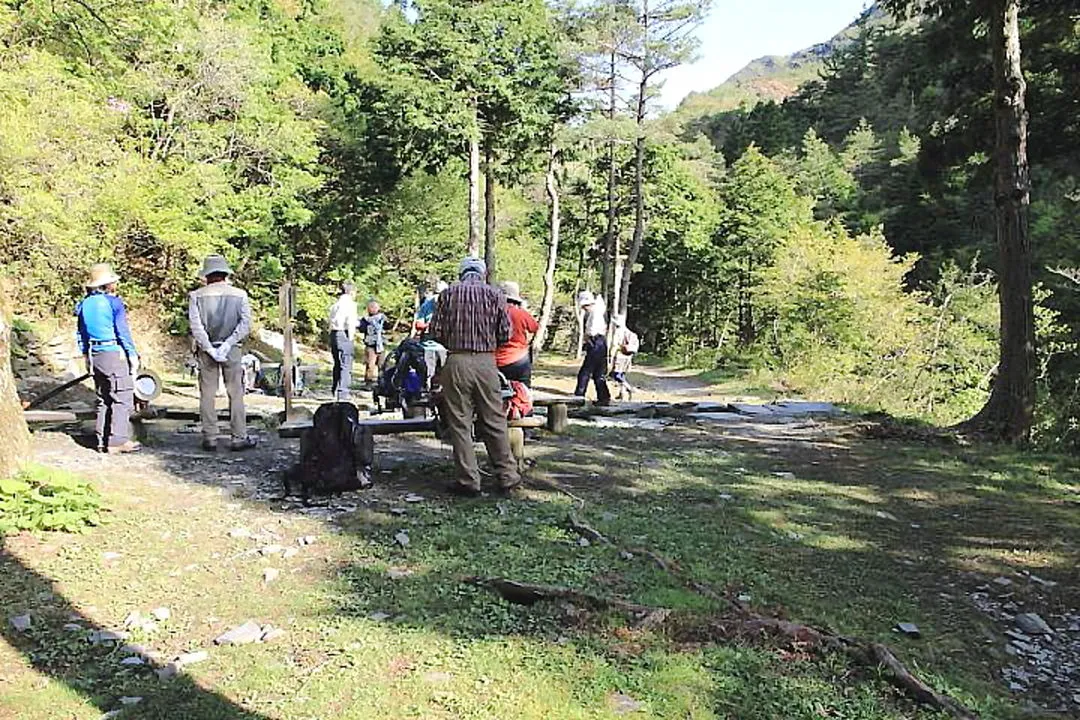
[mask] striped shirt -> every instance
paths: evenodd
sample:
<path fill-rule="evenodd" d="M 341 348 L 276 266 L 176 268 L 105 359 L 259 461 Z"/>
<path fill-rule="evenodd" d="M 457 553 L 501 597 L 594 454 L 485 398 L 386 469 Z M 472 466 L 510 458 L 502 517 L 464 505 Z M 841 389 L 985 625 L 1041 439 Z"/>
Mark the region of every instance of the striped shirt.
<path fill-rule="evenodd" d="M 499 345 L 508 341 L 510 334 L 510 323 L 506 307 L 506 298 L 501 290 L 484 282 L 478 275 L 468 275 L 465 280 L 454 284 L 440 295 L 430 329 L 431 336 L 452 352 L 464 352 L 493 353 Z"/>

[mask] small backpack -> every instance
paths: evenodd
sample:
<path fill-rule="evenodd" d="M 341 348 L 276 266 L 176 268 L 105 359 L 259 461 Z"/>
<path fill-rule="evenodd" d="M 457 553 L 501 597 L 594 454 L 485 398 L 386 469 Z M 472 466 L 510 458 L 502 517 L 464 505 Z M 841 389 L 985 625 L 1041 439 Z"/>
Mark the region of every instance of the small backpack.
<path fill-rule="evenodd" d="M 638 352 L 640 347 L 640 341 L 638 335 L 629 329 L 625 329 L 622 344 L 620 348 L 620 351 L 628 355 L 632 355 Z"/>
<path fill-rule="evenodd" d="M 505 399 L 504 403 L 508 420 L 516 420 L 529 416 L 533 414 L 534 406 L 532 394 L 529 388 L 519 381 L 514 380 L 509 382 L 512 393 L 509 397 Z"/>
<path fill-rule="evenodd" d="M 320 496 L 365 488 L 371 485 L 370 472 L 371 458 L 365 458 L 358 425 L 360 416 L 355 405 L 344 402 L 324 404 L 315 411 L 312 427 L 301 436 L 299 462 L 285 474 L 285 495 L 297 494 L 306 499 L 313 495 Z"/>

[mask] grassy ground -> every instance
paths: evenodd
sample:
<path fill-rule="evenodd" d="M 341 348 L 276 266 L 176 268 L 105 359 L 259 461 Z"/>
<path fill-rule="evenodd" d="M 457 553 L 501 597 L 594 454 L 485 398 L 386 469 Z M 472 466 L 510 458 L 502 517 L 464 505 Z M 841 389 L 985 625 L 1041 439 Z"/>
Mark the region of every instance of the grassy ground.
<path fill-rule="evenodd" d="M 0 595 L 0 718 L 96 718 L 121 706 L 121 696 L 143 697 L 120 718 L 611 718 L 935 718 L 894 691 L 872 670 L 775 642 L 709 637 L 678 621 L 658 631 L 637 629 L 619 615 L 550 604 L 519 607 L 460 580 L 466 575 L 490 575 L 565 586 L 675 609 L 681 618 L 707 618 L 719 609 L 644 558 L 601 543 L 583 544 L 565 520 L 575 501 L 566 493 L 534 488 L 518 499 L 454 500 L 437 489 L 451 474 L 447 450 L 431 442 L 380 440 L 379 487 L 315 509 L 265 499 L 277 471 L 296 453 L 293 445 L 270 439 L 255 456 L 194 452 L 195 437 L 162 431 L 142 457 L 102 458 L 59 436 L 38 437 L 38 460 L 91 478 L 112 510 L 111 522 L 84 535 L 18 535 L 2 540 Z M 1073 464 L 1063 459 L 866 440 L 842 426 L 776 427 L 676 426 L 660 431 L 575 427 L 570 435 L 532 444 L 536 476 L 561 485 L 585 504 L 579 515 L 621 546 L 646 546 L 677 560 L 691 576 L 766 612 L 891 644 L 911 667 L 989 717 L 1013 717 L 1023 699 L 1009 696 L 1001 680 L 1005 629 L 973 608 L 968 594 L 999 576 L 1011 577 L 1013 600 L 1046 617 L 1077 605 L 1080 485 Z M 65 624 L 122 630 L 127 615 L 168 606 L 170 618 L 131 636 L 153 656 L 147 666 L 125 666 L 116 647 L 92 645 Z M 249 618 L 285 630 L 284 637 L 264 644 L 216 648 L 212 639 Z M 181 652 L 208 649 L 210 658 L 164 683 L 153 674 Z M 907 641 L 890 630 L 900 620 L 918 623 L 923 638 Z M 7 619 L 29 611 L 33 628 L 17 633 Z M 1051 589 L 1025 581 L 1022 570 L 1059 584 Z M 643 377 L 659 393 L 667 380 Z M 263 582 L 267 568 L 281 571 L 275 581 Z M 406 503 L 408 493 L 421 493 L 423 502 Z M 407 547 L 393 540 L 404 529 Z"/>

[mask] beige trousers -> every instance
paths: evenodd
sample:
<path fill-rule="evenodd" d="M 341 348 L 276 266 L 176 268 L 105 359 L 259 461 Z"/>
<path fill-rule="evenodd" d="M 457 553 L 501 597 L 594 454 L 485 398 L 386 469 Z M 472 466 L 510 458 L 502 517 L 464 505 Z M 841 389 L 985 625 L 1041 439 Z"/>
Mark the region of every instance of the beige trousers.
<path fill-rule="evenodd" d="M 200 398 L 200 413 L 204 441 L 216 442 L 218 431 L 218 424 L 215 403 L 219 382 L 219 378 L 223 378 L 229 400 L 230 416 L 230 430 L 233 442 L 247 438 L 246 415 L 244 400 L 243 371 L 241 362 L 242 350 L 238 347 L 233 347 L 225 363 L 219 363 L 203 351 L 198 351 Z"/>
<path fill-rule="evenodd" d="M 375 382 L 378 378 L 380 362 L 383 354 L 378 352 L 374 347 L 369 346 L 365 346 L 365 382 L 370 383 Z"/>
<path fill-rule="evenodd" d="M 443 392 L 440 406 L 453 452 L 459 483 L 480 490 L 481 482 L 473 440 L 474 423 L 476 434 L 484 443 L 499 486 L 506 488 L 516 485 L 520 480 L 516 462 L 512 455 L 507 430 L 507 423 L 501 395 L 497 368 L 493 353 L 450 353 L 440 373 Z"/>

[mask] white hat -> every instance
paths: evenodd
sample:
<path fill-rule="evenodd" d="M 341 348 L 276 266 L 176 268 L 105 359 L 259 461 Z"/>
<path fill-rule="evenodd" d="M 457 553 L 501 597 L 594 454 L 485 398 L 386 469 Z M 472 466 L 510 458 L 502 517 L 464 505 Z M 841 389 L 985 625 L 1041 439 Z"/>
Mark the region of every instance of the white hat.
<path fill-rule="evenodd" d="M 524 302 L 520 292 L 520 287 L 518 283 L 513 281 L 504 281 L 501 286 L 508 300 L 520 303 Z"/>
<path fill-rule="evenodd" d="M 225 258 L 220 255 L 210 255 L 205 258 L 203 265 L 199 273 L 200 277 L 205 278 L 212 274 L 221 273 L 228 275 L 234 274 Z"/>
<path fill-rule="evenodd" d="M 87 288 L 98 288 L 118 282 L 120 278 L 113 271 L 110 265 L 106 263 L 98 263 L 91 267 L 88 278 L 84 285 Z"/>
<path fill-rule="evenodd" d="M 581 307 L 585 307 L 594 304 L 597 298 L 590 291 L 586 290 L 578 294 L 578 305 Z"/>
<path fill-rule="evenodd" d="M 435 291 L 440 294 L 444 291 L 449 287 L 448 283 L 440 279 L 435 286 Z"/>

